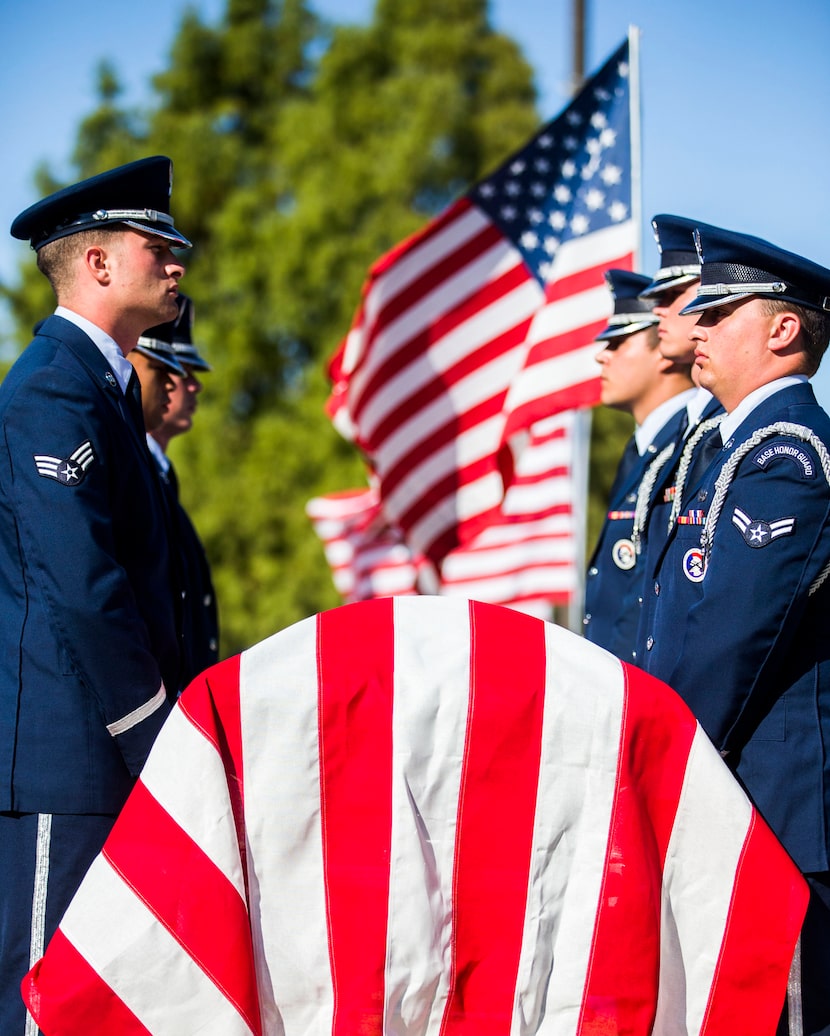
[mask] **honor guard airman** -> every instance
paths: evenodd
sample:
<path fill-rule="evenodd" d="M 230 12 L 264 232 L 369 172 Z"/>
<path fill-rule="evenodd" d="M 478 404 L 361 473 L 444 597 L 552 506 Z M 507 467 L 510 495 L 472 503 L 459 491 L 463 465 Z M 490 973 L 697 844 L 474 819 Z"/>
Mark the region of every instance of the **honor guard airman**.
<path fill-rule="evenodd" d="M 660 356 L 652 303 L 638 296 L 651 279 L 625 270 L 609 270 L 605 277 L 613 297 L 614 311 L 607 326 L 596 338 L 603 346 L 596 359 L 601 367 L 601 397 L 603 404 L 632 414 L 636 428 L 625 449 L 610 492 L 608 511 L 589 565 L 586 579 L 584 636 L 627 661 L 632 661 L 638 614 L 637 600 L 641 574 L 632 534 L 638 490 L 648 465 L 667 449 L 673 449 L 680 435 L 682 410 L 693 390 L 689 364 L 679 365 Z"/>
<path fill-rule="evenodd" d="M 209 563 L 204 547 L 189 516 L 180 501 L 178 476 L 166 452 L 171 439 L 191 430 L 202 384 L 199 376 L 212 369 L 192 339 L 194 308 L 191 298 L 181 293 L 179 297 L 179 313 L 175 320 L 147 331 L 140 337 L 137 349 L 176 366 L 169 402 L 159 420 L 147 425 L 147 441 L 157 466 L 171 509 L 177 519 L 178 543 L 183 573 L 183 637 L 185 662 L 184 681 L 185 685 L 202 671 L 219 660 L 219 635 L 217 602 Z"/>
<path fill-rule="evenodd" d="M 700 278 L 700 261 L 695 247 L 694 232 L 697 227 L 706 225 L 684 217 L 662 214 L 652 218 L 652 227 L 660 258 L 660 266 L 653 279 L 641 293 L 641 298 L 651 300 L 656 318 L 660 352 L 667 359 L 690 366 L 697 391 L 688 398 L 682 440 L 673 452 L 656 457 L 647 470 L 639 489 L 632 538 L 645 573 L 665 539 L 670 524 L 674 520 L 690 467 L 700 465 L 706 450 L 706 441 L 721 420 L 724 408 L 709 391 L 699 385 L 697 369 L 694 365 L 694 345 L 689 335 L 697 317 L 682 314 L 683 307 L 695 298 Z M 643 605 L 639 597 L 636 603 L 638 614 Z M 637 639 L 634 662 L 640 647 Z"/>
<path fill-rule="evenodd" d="M 695 298 L 683 310 L 698 317 L 692 331 L 700 383 L 724 405 L 716 453 L 708 468 L 689 479 L 678 514 L 645 584 L 641 664 L 679 691 L 811 885 L 811 900 L 802 935 L 800 979 L 804 1006 L 804 1033 L 830 1033 L 830 673 L 830 419 L 816 401 L 808 379 L 816 372 L 830 338 L 830 271 L 758 238 L 703 226 L 695 232 L 702 276 Z"/>
<path fill-rule="evenodd" d="M 0 874 L 0 1031 L 6 1036 L 32 1031 L 18 988 L 23 975 L 40 956 L 85 871 L 103 843 L 175 699 L 181 680 L 179 596 L 168 551 L 170 530 L 159 484 L 147 449 L 137 384 L 127 357 L 144 328 L 176 316 L 179 280 L 185 269 L 177 252 L 189 246 L 169 212 L 173 164 L 159 155 L 113 169 L 56 192 L 22 212 L 12 223 L 12 236 L 29 241 L 57 297 L 57 311 L 39 324 L 34 338 L 0 385 L 0 608 Z"/>

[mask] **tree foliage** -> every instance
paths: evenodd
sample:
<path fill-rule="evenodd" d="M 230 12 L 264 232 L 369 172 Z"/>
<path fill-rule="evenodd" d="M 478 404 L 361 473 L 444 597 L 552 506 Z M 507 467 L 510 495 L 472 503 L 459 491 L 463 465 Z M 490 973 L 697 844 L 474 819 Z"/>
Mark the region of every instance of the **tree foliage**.
<path fill-rule="evenodd" d="M 486 0 L 378 0 L 369 25 L 329 26 L 319 20 L 305 0 L 229 0 L 219 24 L 207 24 L 191 9 L 183 16 L 164 71 L 153 79 L 153 105 L 143 112 L 122 108 L 116 69 L 103 64 L 98 73 L 98 107 L 80 124 L 72 159 L 79 178 L 147 154 L 168 154 L 174 161 L 173 213 L 194 244 L 183 288 L 195 301 L 194 337 L 215 368 L 206 375 L 195 430 L 171 444 L 184 499 L 211 558 L 221 611 L 222 653 L 228 655 L 313 612 L 338 603 L 321 548 L 303 511 L 312 495 L 365 484 L 365 467 L 357 452 L 334 432 L 322 408 L 328 391 L 324 366 L 350 325 L 367 269 L 383 252 L 414 231 L 528 138 L 538 124 L 531 72 L 513 41 L 491 29 Z M 52 308 L 48 286 L 30 260 L 22 267 L 19 285 L 5 288 L 23 347 L 35 321 Z M 42 169 L 37 177 L 44 194 L 57 187 Z"/>

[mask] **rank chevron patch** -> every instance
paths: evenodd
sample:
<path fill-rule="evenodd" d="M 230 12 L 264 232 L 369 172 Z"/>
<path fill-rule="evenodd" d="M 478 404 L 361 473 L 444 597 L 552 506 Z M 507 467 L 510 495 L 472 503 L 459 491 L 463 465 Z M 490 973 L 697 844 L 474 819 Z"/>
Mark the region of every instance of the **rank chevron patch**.
<path fill-rule="evenodd" d="M 755 549 L 764 547 L 778 537 L 790 535 L 795 531 L 796 517 L 781 518 L 770 522 L 752 519 L 743 511 L 736 506 L 733 512 L 732 523 L 741 533 L 747 545 Z"/>
<path fill-rule="evenodd" d="M 46 455 L 33 455 L 39 476 L 53 479 L 65 485 L 79 485 L 84 479 L 86 471 L 95 458 L 91 441 L 85 440 L 67 459 Z"/>

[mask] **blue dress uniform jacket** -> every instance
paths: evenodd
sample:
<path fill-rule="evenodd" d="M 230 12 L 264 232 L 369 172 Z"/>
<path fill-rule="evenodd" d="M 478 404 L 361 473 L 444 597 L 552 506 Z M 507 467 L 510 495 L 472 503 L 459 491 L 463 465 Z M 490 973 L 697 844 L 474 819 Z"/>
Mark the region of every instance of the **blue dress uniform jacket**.
<path fill-rule="evenodd" d="M 684 427 L 686 412 L 683 408 L 669 419 L 643 454 L 637 458 L 627 474 L 615 480 L 609 499 L 609 509 L 587 569 L 585 594 L 584 637 L 629 662 L 633 659 L 639 611 L 636 605 L 643 583 L 644 569 L 635 552 L 632 535 L 638 488 L 649 465 L 668 446 L 679 441 Z"/>
<path fill-rule="evenodd" d="M 643 516 L 642 525 L 634 535 L 635 546 L 639 555 L 638 560 L 642 575 L 636 600 L 631 601 L 629 607 L 636 612 L 635 647 L 632 660 L 637 664 L 643 638 L 638 634 L 642 617 L 643 599 L 642 590 L 647 575 L 652 572 L 665 544 L 669 528 L 669 519 L 673 508 L 679 464 L 685 450 L 698 429 L 711 423 L 712 418 L 723 414 L 723 406 L 712 396 L 698 418 L 685 432 L 673 453 L 655 474 L 653 486 Z M 692 456 L 697 456 L 700 444 L 692 451 Z"/>
<path fill-rule="evenodd" d="M 218 643 L 218 611 L 210 567 L 204 547 L 186 511 L 180 503 L 178 481 L 175 470 L 171 463 L 165 472 L 159 471 L 170 509 L 176 520 L 178 546 L 181 556 L 181 566 L 183 582 L 182 607 L 183 653 L 183 682 L 185 686 L 201 672 L 219 660 Z"/>
<path fill-rule="evenodd" d="M 685 498 L 683 508 L 647 580 L 638 650 L 640 664 L 678 690 L 742 782 L 768 823 L 804 873 L 828 871 L 830 798 L 830 580 L 820 581 L 830 559 L 830 457 L 830 421 L 806 383 L 782 389 L 762 402 L 747 418 Z M 782 430 L 762 438 L 759 431 L 784 421 L 811 431 L 813 442 Z M 746 445 L 724 494 L 716 492 L 715 478 Z M 700 538 L 704 530 L 712 542 L 708 556 Z"/>
<path fill-rule="evenodd" d="M 0 627 L 0 810 L 48 813 L 114 813 L 120 809 L 178 690 L 180 664 L 175 593 L 171 580 L 162 495 L 143 436 L 128 416 L 125 398 L 96 345 L 72 323 L 56 315 L 47 319 L 0 387 Z"/>

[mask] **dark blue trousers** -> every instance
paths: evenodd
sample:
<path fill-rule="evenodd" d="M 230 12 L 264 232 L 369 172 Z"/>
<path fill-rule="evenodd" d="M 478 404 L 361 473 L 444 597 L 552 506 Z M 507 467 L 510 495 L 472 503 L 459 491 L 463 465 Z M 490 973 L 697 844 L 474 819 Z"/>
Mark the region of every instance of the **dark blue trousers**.
<path fill-rule="evenodd" d="M 28 1016 L 20 991 L 20 982 L 39 957 L 58 926 L 67 906 L 92 861 L 100 850 L 115 821 L 115 816 L 0 813 L 0 1032 L 5 1036 L 30 1036 L 38 1031 Z"/>
<path fill-rule="evenodd" d="M 810 887 L 810 899 L 801 935 L 801 993 L 804 1036 L 830 1036 L 830 873 L 804 875 Z M 786 1006 L 777 1030 L 777 1036 L 788 1036 L 789 1031 Z"/>

